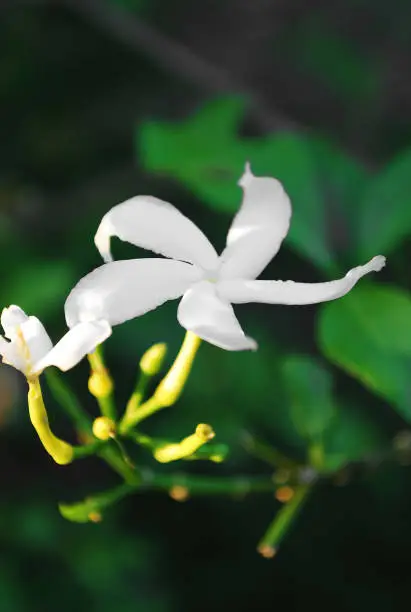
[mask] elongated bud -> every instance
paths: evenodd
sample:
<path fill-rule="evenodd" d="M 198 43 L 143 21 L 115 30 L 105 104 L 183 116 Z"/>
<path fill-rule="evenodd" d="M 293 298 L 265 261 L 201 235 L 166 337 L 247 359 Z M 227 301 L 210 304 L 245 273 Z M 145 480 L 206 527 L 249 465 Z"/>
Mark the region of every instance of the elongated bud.
<path fill-rule="evenodd" d="M 140 361 L 140 368 L 143 373 L 147 376 L 154 376 L 159 372 L 161 368 L 167 351 L 167 347 L 165 343 L 157 343 L 150 347 L 144 354 Z"/>
<path fill-rule="evenodd" d="M 113 391 L 114 387 L 113 381 L 105 368 L 98 371 L 93 371 L 90 376 L 88 382 L 88 387 L 89 391 L 92 395 L 98 399 L 103 399 L 109 397 Z"/>
<path fill-rule="evenodd" d="M 197 426 L 195 433 L 182 440 L 180 443 L 166 445 L 162 447 L 158 448 L 154 451 L 154 456 L 156 460 L 162 463 L 166 463 L 191 456 L 202 446 L 205 444 L 215 436 L 213 429 L 208 424 L 201 424 Z"/>
<path fill-rule="evenodd" d="M 52 432 L 50 428 L 48 418 L 43 399 L 40 385 L 38 377 L 28 380 L 29 385 L 28 400 L 29 413 L 31 421 L 45 449 L 54 460 L 57 463 L 61 465 L 69 464 L 73 459 L 74 450 L 71 445 L 56 437 Z"/>
<path fill-rule="evenodd" d="M 107 440 L 114 437 L 116 432 L 116 425 L 114 421 L 108 417 L 104 416 L 100 416 L 94 420 L 93 424 L 92 429 L 94 436 L 100 440 L 106 441 Z"/>
<path fill-rule="evenodd" d="M 158 404 L 163 407 L 167 407 L 172 405 L 177 401 L 183 390 L 188 377 L 197 351 L 202 340 L 193 333 L 188 331 L 186 334 L 184 341 L 173 365 L 165 377 L 160 383 L 153 396 Z"/>

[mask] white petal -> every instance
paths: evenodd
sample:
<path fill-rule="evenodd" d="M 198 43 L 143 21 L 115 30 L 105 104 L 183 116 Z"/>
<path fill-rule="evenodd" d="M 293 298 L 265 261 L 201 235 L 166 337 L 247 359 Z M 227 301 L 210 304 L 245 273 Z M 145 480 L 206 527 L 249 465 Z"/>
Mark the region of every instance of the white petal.
<path fill-rule="evenodd" d="M 103 319 L 108 321 L 112 326 L 141 315 L 150 310 L 154 309 L 166 301 L 180 297 L 189 287 L 201 277 L 202 273 L 199 268 L 183 262 L 172 260 L 148 258 L 132 260 L 118 261 L 106 264 L 98 268 L 83 278 L 76 286 L 69 295 L 65 305 L 66 322 L 70 328 L 80 321 Z"/>
<path fill-rule="evenodd" d="M 16 327 L 20 325 L 29 318 L 28 317 L 21 308 L 15 305 L 12 305 L 7 308 L 4 308 L 1 314 L 0 322 L 5 332 L 7 338 L 11 339 L 15 338 L 15 331 Z"/>
<path fill-rule="evenodd" d="M 221 264 L 220 277 L 225 279 L 234 278 L 253 279 L 257 277 L 279 250 L 281 243 L 289 229 L 291 214 L 291 203 L 280 182 L 273 178 L 263 177 L 255 177 L 252 173 L 248 163 L 245 172 L 239 182 L 244 192 L 241 208 L 235 217 L 227 237 L 227 245 L 220 257 Z"/>
<path fill-rule="evenodd" d="M 385 264 L 385 257 L 377 256 L 363 266 L 359 266 L 349 271 L 346 276 L 341 279 L 322 283 L 299 283 L 291 281 L 257 281 L 227 280 L 218 284 L 218 294 L 230 302 L 235 303 L 260 302 L 277 304 L 300 305 L 317 303 L 336 299 L 346 294 L 362 276 L 372 271 L 380 271 Z"/>
<path fill-rule="evenodd" d="M 15 368 L 23 372 L 27 371 L 27 363 L 22 357 L 15 343 L 13 342 L 9 342 L 3 338 L 5 337 L 0 336 L 0 354 L 3 359 L 3 363 L 10 365 Z"/>
<path fill-rule="evenodd" d="M 253 339 L 246 337 L 234 313 L 233 309 L 229 303 L 220 299 L 216 294 L 215 284 L 202 280 L 186 292 L 179 305 L 178 312 L 178 319 L 181 325 L 201 338 L 223 349 L 235 351 L 250 349 L 257 350 L 257 344 Z"/>
<path fill-rule="evenodd" d="M 151 196 L 136 196 L 114 207 L 103 217 L 95 237 L 95 244 L 106 263 L 112 261 L 110 249 L 110 238 L 115 235 L 122 240 L 171 258 L 193 263 L 205 269 L 213 269 L 217 266 L 218 258 L 216 251 L 206 237 L 196 225 L 170 204 Z"/>
<path fill-rule="evenodd" d="M 39 373 L 49 366 L 53 365 L 64 371 L 68 370 L 74 366 L 89 353 L 95 350 L 96 346 L 100 344 L 111 335 L 111 326 L 105 321 L 92 321 L 78 324 L 68 331 L 49 353 L 33 365 L 32 373 Z"/>
<path fill-rule="evenodd" d="M 46 355 L 52 348 L 53 344 L 44 327 L 37 317 L 29 316 L 20 326 L 21 333 L 28 351 L 27 356 L 29 363 L 33 364 Z M 24 354 L 24 347 L 20 347 L 23 354 Z M 16 343 L 20 342 L 17 338 Z"/>

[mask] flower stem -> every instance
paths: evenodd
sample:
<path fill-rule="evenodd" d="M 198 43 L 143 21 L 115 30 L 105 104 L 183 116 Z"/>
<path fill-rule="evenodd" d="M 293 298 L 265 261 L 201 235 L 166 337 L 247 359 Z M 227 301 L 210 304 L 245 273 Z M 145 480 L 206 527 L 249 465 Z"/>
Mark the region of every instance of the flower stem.
<path fill-rule="evenodd" d="M 78 522 L 84 522 L 96 520 L 96 516 L 101 518 L 101 512 L 114 503 L 128 495 L 140 490 L 162 490 L 169 493 L 177 487 L 183 488 L 188 494 L 207 495 L 216 495 L 243 496 L 247 494 L 271 492 L 275 491 L 275 485 L 270 477 L 255 477 L 251 476 L 237 477 L 224 477 L 220 478 L 175 474 L 168 474 L 164 475 L 148 472 L 143 474 L 140 483 L 124 483 L 112 489 L 89 497 L 83 501 L 72 504 L 60 504 L 59 507 L 62 514 L 67 519 Z"/>
<path fill-rule="evenodd" d="M 258 545 L 257 550 L 265 557 L 269 558 L 274 556 L 281 541 L 287 532 L 292 522 L 296 517 L 306 500 L 308 495 L 313 486 L 304 484 L 297 487 L 292 498 L 276 515 Z"/>
<path fill-rule="evenodd" d="M 37 377 L 28 379 L 29 388 L 28 395 L 28 403 L 30 419 L 35 429 L 44 448 L 57 464 L 64 465 L 72 462 L 74 454 L 73 448 L 71 445 L 55 436 L 50 428 L 47 414 L 43 399 L 39 378 Z"/>
<path fill-rule="evenodd" d="M 111 442 L 103 444 L 99 441 L 94 447 L 95 439 L 92 433 L 92 421 L 88 414 L 83 410 L 80 403 L 75 394 L 57 371 L 48 368 L 45 372 L 50 391 L 57 402 L 74 422 L 79 432 L 87 437 L 91 443 L 83 447 L 75 447 L 74 458 L 85 456 L 93 453 L 92 450 L 95 449 L 95 454 L 99 456 L 116 472 L 123 477 L 126 482 L 137 482 L 139 479 L 138 472 L 127 464 L 118 449 Z"/>
<path fill-rule="evenodd" d="M 120 433 L 125 434 L 134 426 L 161 409 L 172 405 L 178 400 L 185 386 L 193 364 L 195 356 L 201 343 L 201 339 L 190 331 L 187 331 L 183 342 L 179 352 L 173 364 L 168 372 L 156 389 L 152 397 L 140 405 L 137 404 L 133 407 L 129 405 L 125 415 L 122 420 L 119 427 Z"/>
<path fill-rule="evenodd" d="M 79 433 L 83 434 L 92 437 L 92 422 L 89 416 L 83 409 L 76 396 L 68 385 L 63 381 L 62 376 L 58 373 L 56 369 L 51 368 L 47 368 L 44 373 L 49 388 L 52 395 L 59 405 L 63 408 L 66 413 L 74 423 Z"/>

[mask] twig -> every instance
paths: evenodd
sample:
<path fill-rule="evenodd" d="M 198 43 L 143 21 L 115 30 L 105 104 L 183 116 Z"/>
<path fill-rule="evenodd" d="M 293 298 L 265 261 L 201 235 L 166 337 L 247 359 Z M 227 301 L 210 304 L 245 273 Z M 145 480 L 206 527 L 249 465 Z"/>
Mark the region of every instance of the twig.
<path fill-rule="evenodd" d="M 286 130 L 303 130 L 302 126 L 298 125 L 267 104 L 263 98 L 245 84 L 238 81 L 227 71 L 198 56 L 190 49 L 184 45 L 168 37 L 126 10 L 100 0 L 58 0 L 57 3 L 65 6 L 105 31 L 114 39 L 131 49 L 144 54 L 152 59 L 169 72 L 173 73 L 211 93 L 232 93 L 245 96 L 248 100 L 251 112 L 263 131 Z"/>

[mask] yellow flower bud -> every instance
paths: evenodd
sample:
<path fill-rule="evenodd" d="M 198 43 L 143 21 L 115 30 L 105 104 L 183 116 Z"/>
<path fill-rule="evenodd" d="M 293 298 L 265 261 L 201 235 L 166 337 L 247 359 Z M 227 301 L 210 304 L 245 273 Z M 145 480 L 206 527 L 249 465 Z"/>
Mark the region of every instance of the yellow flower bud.
<path fill-rule="evenodd" d="M 89 392 L 98 399 L 103 399 L 109 396 L 112 392 L 114 387 L 113 382 L 107 370 L 105 369 L 100 370 L 92 372 L 89 378 L 88 385 Z"/>
<path fill-rule="evenodd" d="M 194 434 L 185 438 L 179 443 L 166 445 L 156 449 L 154 452 L 154 456 L 156 460 L 162 463 L 166 463 L 180 459 L 189 457 L 194 454 L 197 450 L 216 435 L 210 425 L 202 424 L 198 425 Z"/>
<path fill-rule="evenodd" d="M 167 345 L 163 343 L 159 343 L 150 347 L 144 354 L 140 361 L 140 368 L 143 373 L 148 376 L 153 376 L 157 374 L 160 370 L 162 366 L 167 350 Z"/>
<path fill-rule="evenodd" d="M 93 424 L 92 429 L 94 436 L 100 440 L 105 441 L 115 436 L 116 430 L 116 425 L 114 421 L 108 417 L 104 416 L 100 416 L 94 420 Z"/>

